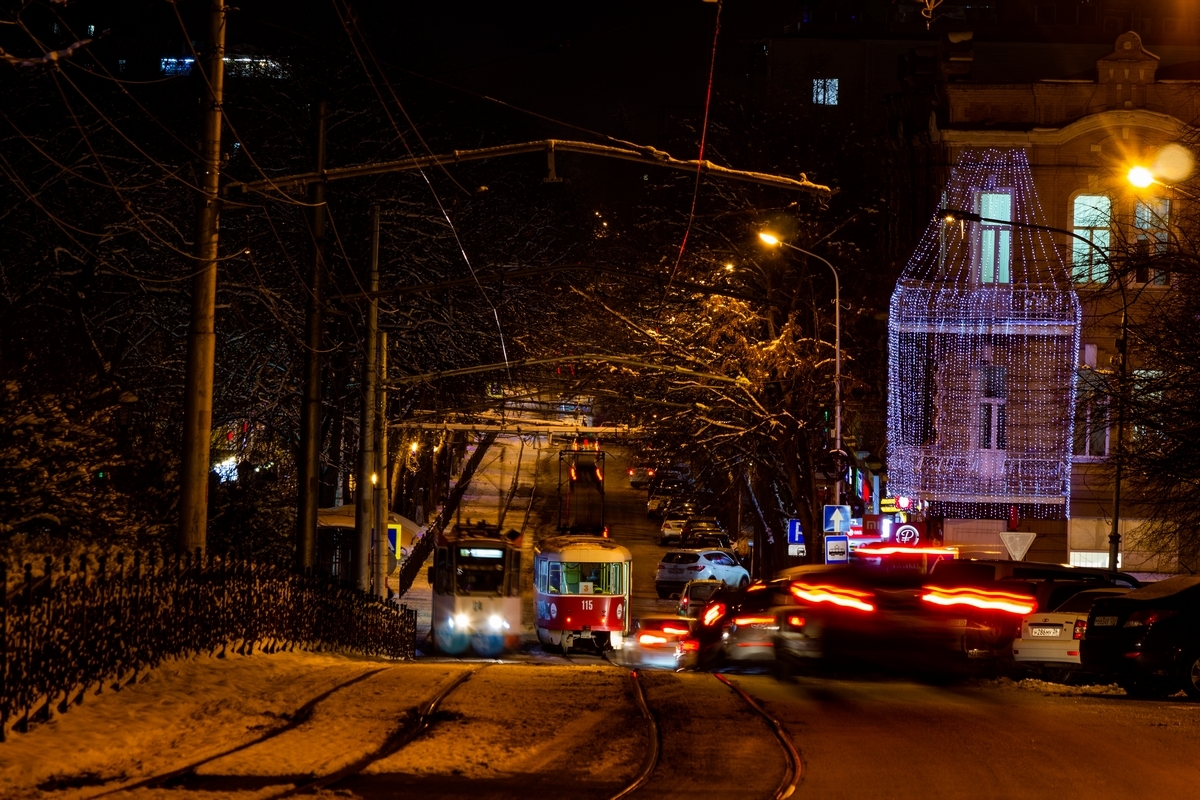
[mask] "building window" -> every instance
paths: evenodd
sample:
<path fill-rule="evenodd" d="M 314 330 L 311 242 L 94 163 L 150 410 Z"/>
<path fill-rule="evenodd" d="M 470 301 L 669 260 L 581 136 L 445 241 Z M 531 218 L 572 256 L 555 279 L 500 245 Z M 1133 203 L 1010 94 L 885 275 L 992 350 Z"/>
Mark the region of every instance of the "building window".
<path fill-rule="evenodd" d="M 1148 262 L 1166 253 L 1169 241 L 1170 203 L 1169 198 L 1146 198 L 1138 201 L 1135 208 L 1134 224 L 1139 255 Z M 1137 283 L 1164 286 L 1168 285 L 1168 274 L 1165 270 L 1157 269 L 1147 264 L 1142 264 L 1136 268 L 1135 279 Z"/>
<path fill-rule="evenodd" d="M 1085 345 L 1085 352 L 1091 350 L 1085 357 L 1085 365 L 1078 373 L 1074 421 L 1074 436 L 1072 453 L 1076 460 L 1086 460 L 1101 459 L 1107 456 L 1109 451 L 1109 408 L 1108 397 L 1103 380 L 1094 370 L 1095 362 L 1095 345 Z"/>
<path fill-rule="evenodd" d="M 1073 233 L 1085 240 L 1073 239 L 1072 264 L 1075 284 L 1106 283 L 1108 278 L 1108 265 L 1105 257 L 1111 243 L 1112 200 L 1104 195 L 1078 195 L 1073 202 Z"/>
<path fill-rule="evenodd" d="M 126 69 L 126 59 L 119 59 L 117 63 L 118 65 L 118 73 L 124 73 Z"/>
<path fill-rule="evenodd" d="M 1011 283 L 1012 226 L 1004 223 L 1012 220 L 1012 190 L 1006 189 L 995 192 L 980 192 L 977 196 L 978 213 L 986 220 L 997 220 L 1001 222 L 983 222 L 978 225 L 979 230 L 975 241 L 979 280 L 984 284 L 1007 284 Z"/>
<path fill-rule="evenodd" d="M 819 105 L 838 105 L 838 78 L 813 78 L 812 95 L 813 103 Z"/>
<path fill-rule="evenodd" d="M 980 387 L 979 420 L 979 450 L 1006 450 L 1006 368 L 998 366 L 985 365 L 979 369 Z"/>
<path fill-rule="evenodd" d="M 1107 569 L 1109 562 L 1109 553 L 1105 551 L 1072 551 L 1069 555 L 1069 562 L 1071 566 L 1082 567 L 1089 567 Z M 1117 567 L 1119 570 L 1122 565 L 1122 554 L 1118 552 Z"/>
<path fill-rule="evenodd" d="M 95 25 L 87 25 L 87 35 L 92 38 L 95 34 Z"/>

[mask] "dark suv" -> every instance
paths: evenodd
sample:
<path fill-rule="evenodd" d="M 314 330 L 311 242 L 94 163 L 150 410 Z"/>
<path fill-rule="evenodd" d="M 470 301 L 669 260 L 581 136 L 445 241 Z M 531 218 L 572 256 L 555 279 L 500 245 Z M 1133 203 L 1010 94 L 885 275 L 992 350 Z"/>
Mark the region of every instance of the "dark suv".
<path fill-rule="evenodd" d="M 1119 597 L 1098 599 L 1090 613 L 1081 646 L 1080 658 L 1085 670 L 1113 676 L 1129 695 L 1146 697 L 1170 695 L 1181 688 L 1193 699 L 1200 699 L 1200 576 L 1179 576 L 1145 586 Z"/>

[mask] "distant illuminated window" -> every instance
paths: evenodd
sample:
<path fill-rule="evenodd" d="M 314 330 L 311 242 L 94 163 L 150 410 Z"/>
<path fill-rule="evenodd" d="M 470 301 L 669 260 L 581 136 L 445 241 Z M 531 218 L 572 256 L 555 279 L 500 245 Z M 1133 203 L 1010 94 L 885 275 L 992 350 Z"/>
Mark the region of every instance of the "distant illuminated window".
<path fill-rule="evenodd" d="M 126 68 L 126 59 L 118 59 L 118 73 L 124 73 Z"/>
<path fill-rule="evenodd" d="M 1108 278 L 1108 266 L 1105 256 L 1110 246 L 1112 209 L 1111 199 L 1104 195 L 1078 195 L 1073 202 L 1073 233 L 1085 240 L 1073 239 L 1072 260 L 1072 269 L 1075 283 L 1106 283 Z"/>
<path fill-rule="evenodd" d="M 812 99 L 814 104 L 823 105 L 838 105 L 838 78 L 815 78 L 813 81 Z"/>
<path fill-rule="evenodd" d="M 977 195 L 978 213 L 987 221 L 979 223 L 977 237 L 975 241 L 979 280 L 984 284 L 1009 284 L 1011 280 L 1012 242 L 1012 229 L 1009 223 L 1012 218 L 1012 197 L 1011 190 L 1006 189 L 1001 191 L 981 192 Z"/>
<path fill-rule="evenodd" d="M 90 38 L 95 35 L 95 25 L 87 25 L 87 34 Z"/>
<path fill-rule="evenodd" d="M 160 60 L 160 68 L 163 75 L 170 77 L 185 75 L 189 74 L 194 63 L 194 59 L 190 57 L 165 57 Z"/>
<path fill-rule="evenodd" d="M 1166 253 L 1168 247 L 1171 206 L 1168 198 L 1147 198 L 1138 201 L 1135 208 L 1134 223 L 1139 254 L 1144 259 L 1153 259 Z M 1148 265 L 1140 265 L 1136 270 L 1136 283 L 1164 286 L 1168 284 L 1168 273 L 1164 270 L 1154 268 Z"/>
<path fill-rule="evenodd" d="M 1069 562 L 1071 566 L 1100 568 L 1107 569 L 1109 565 L 1109 556 L 1108 552 L 1102 551 L 1072 551 L 1069 555 Z M 1122 565 L 1122 554 L 1118 553 L 1117 566 L 1118 570 Z"/>

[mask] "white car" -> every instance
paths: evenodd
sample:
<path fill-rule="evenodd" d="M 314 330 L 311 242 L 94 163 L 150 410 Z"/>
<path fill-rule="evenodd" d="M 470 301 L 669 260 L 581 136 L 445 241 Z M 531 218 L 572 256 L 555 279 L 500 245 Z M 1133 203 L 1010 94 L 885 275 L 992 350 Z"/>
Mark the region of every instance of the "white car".
<path fill-rule="evenodd" d="M 732 552 L 723 550 L 672 550 L 664 555 L 658 566 L 655 582 L 658 595 L 662 600 L 680 593 L 688 581 L 710 579 L 725 581 L 727 585 L 745 589 L 750 583 L 748 571 L 740 565 Z"/>
<path fill-rule="evenodd" d="M 1047 678 L 1062 679 L 1081 668 L 1080 643 L 1086 629 L 1089 612 L 1096 599 L 1124 594 L 1131 590 L 1124 588 L 1107 587 L 1079 591 L 1050 612 L 1040 612 L 1024 617 L 1021 624 L 1021 637 L 1013 642 L 1013 658 L 1019 668 L 1040 670 Z"/>
<path fill-rule="evenodd" d="M 672 544 L 678 545 L 682 540 L 682 532 L 687 520 L 683 518 L 666 518 L 663 522 L 660 528 L 660 545 L 664 546 L 668 546 Z"/>

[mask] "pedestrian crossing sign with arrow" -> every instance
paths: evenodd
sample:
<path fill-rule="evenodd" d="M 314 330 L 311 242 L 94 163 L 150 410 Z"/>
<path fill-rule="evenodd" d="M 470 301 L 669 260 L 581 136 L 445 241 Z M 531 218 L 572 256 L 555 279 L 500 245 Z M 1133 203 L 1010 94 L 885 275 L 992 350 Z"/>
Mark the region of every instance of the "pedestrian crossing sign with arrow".
<path fill-rule="evenodd" d="M 851 510 L 849 505 L 824 505 L 824 524 L 823 529 L 825 533 L 848 533 L 850 530 Z"/>

